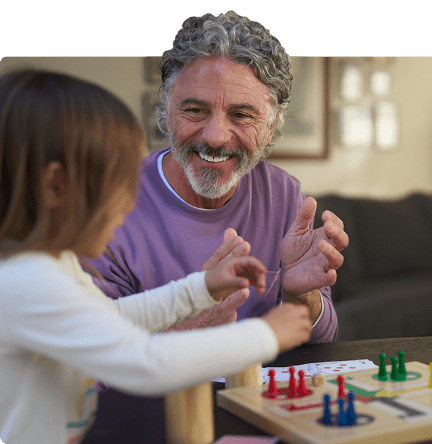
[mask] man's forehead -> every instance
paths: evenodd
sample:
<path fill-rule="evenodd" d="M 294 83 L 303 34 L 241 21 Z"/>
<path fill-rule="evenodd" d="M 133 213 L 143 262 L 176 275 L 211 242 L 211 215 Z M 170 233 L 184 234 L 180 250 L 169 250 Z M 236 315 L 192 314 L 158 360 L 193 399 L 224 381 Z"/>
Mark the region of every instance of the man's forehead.
<path fill-rule="evenodd" d="M 257 78 L 254 72 L 249 66 L 237 63 L 225 58 L 219 57 L 213 57 L 206 59 L 198 59 L 185 66 L 179 74 L 173 85 L 173 92 L 185 103 L 195 101 L 201 101 L 209 103 L 218 97 L 222 98 L 226 102 L 227 106 L 236 106 L 243 105 L 252 107 L 257 106 L 257 101 L 268 103 L 270 99 L 269 88 Z"/>

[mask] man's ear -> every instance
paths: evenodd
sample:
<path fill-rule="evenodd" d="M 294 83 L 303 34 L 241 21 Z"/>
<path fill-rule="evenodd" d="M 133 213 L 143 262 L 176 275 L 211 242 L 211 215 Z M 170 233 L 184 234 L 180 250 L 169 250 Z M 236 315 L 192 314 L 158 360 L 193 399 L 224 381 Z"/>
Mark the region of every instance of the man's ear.
<path fill-rule="evenodd" d="M 273 136 L 274 131 L 278 118 L 280 110 L 280 108 L 277 112 L 269 129 L 268 136 L 266 143 L 267 146 L 270 142 Z"/>
<path fill-rule="evenodd" d="M 60 162 L 54 161 L 47 165 L 43 174 L 42 181 L 44 204 L 51 209 L 57 209 L 65 204 L 66 196 L 66 190 L 67 186 L 66 181 L 66 177 L 63 165 Z"/>
<path fill-rule="evenodd" d="M 170 115 L 168 107 L 167 99 L 166 94 L 167 93 L 163 92 L 165 105 L 165 112 L 166 128 L 169 133 L 170 131 Z"/>

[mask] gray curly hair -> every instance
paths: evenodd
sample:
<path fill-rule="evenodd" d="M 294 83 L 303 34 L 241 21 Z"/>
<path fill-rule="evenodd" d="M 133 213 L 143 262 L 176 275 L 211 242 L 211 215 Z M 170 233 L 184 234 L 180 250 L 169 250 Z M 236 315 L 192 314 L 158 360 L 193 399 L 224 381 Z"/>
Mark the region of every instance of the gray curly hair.
<path fill-rule="evenodd" d="M 290 101 L 292 85 L 292 75 L 290 71 L 290 59 L 279 41 L 266 29 L 259 23 L 238 15 L 235 11 L 230 11 L 217 17 L 211 14 L 206 14 L 201 17 L 190 17 L 184 22 L 173 43 L 173 48 L 164 52 L 160 64 L 162 76 L 162 84 L 159 89 L 160 104 L 156 107 L 155 116 L 159 128 L 165 136 L 170 137 L 166 128 L 166 109 L 169 109 L 171 88 L 182 68 L 193 60 L 200 58 L 207 58 L 216 54 L 227 57 L 236 62 L 251 66 L 260 81 L 269 86 L 270 94 L 273 104 L 269 127 L 279 110 L 278 116 L 270 146 L 281 138 L 281 129 L 284 123 L 285 111 Z"/>

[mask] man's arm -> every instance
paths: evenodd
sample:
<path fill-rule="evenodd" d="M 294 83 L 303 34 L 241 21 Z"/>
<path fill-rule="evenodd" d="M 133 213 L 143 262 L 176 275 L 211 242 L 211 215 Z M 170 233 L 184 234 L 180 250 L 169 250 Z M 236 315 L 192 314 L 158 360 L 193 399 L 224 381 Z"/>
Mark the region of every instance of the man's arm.
<path fill-rule="evenodd" d="M 287 302 L 295 304 L 304 304 L 308 306 L 309 310 L 310 318 L 313 324 L 315 324 L 322 312 L 323 307 L 321 294 L 319 290 L 315 289 L 303 294 L 294 294 L 289 292 L 282 288 L 282 298 L 283 302 Z"/>
<path fill-rule="evenodd" d="M 333 285 L 336 281 L 336 271 L 343 263 L 343 257 L 340 252 L 348 245 L 349 240 L 344 228 L 343 222 L 335 215 L 328 211 L 323 213 L 324 226 L 314 230 L 310 229 L 316 210 L 316 201 L 312 198 L 307 198 L 302 205 L 295 220 L 288 231 L 281 244 L 281 261 L 283 274 L 282 283 L 282 292 L 284 300 L 296 303 L 302 303 L 308 306 L 311 314 L 311 320 L 315 324 L 313 339 L 321 338 L 322 343 L 324 337 L 328 340 L 336 340 L 337 328 L 336 314 L 329 294 L 321 294 L 318 289 Z"/>
<path fill-rule="evenodd" d="M 310 343 L 324 343 L 336 341 L 338 332 L 338 325 L 336 312 L 332 303 L 330 287 L 327 286 L 310 292 L 305 295 L 299 295 L 295 296 L 287 294 L 282 288 L 282 298 L 284 302 L 290 302 L 296 304 L 303 304 L 307 305 L 320 306 L 321 310 L 315 312 L 309 316 L 313 324 L 312 334 L 310 339 Z M 313 300 L 308 300 L 306 304 L 303 298 L 310 298 Z"/>

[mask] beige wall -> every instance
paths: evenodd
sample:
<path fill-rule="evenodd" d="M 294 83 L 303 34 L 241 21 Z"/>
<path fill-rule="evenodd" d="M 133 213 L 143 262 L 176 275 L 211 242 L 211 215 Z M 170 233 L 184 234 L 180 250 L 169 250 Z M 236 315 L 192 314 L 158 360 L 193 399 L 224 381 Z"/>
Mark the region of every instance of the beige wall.
<path fill-rule="evenodd" d="M 5 57 L 0 62 L 0 75 L 8 70 L 29 67 L 58 71 L 63 72 L 80 77 L 88 81 L 94 82 L 102 86 L 116 95 L 128 105 L 140 121 L 142 120 L 141 105 L 141 98 L 144 88 L 143 59 L 138 57 L 31 57 L 27 58 L 9 57 Z"/>
<path fill-rule="evenodd" d="M 372 149 L 366 150 L 345 150 L 331 146 L 329 158 L 322 161 L 273 161 L 279 166 L 287 170 L 301 181 L 305 192 L 316 196 L 331 192 L 354 196 L 393 197 L 402 196 L 417 190 L 432 192 L 432 57 L 418 58 L 403 57 L 396 59 L 392 67 L 394 97 L 400 106 L 401 120 L 400 146 L 393 152 L 379 152 Z"/>
<path fill-rule="evenodd" d="M 329 158 L 321 161 L 273 161 L 302 181 L 304 193 L 317 196 L 331 192 L 355 196 L 396 197 L 419 190 L 432 192 L 432 57 L 427 58 L 397 58 L 392 67 L 394 96 L 401 108 L 401 139 L 399 149 L 390 153 L 382 153 L 372 150 L 345 151 L 339 148 L 331 148 Z M 128 104 L 139 120 L 142 120 L 141 98 L 147 87 L 144 82 L 144 76 L 142 58 L 127 57 L 119 58 L 53 58 L 5 58 L 0 61 L 0 74 L 10 69 L 27 65 L 66 72 L 100 84 L 117 95 Z"/>

